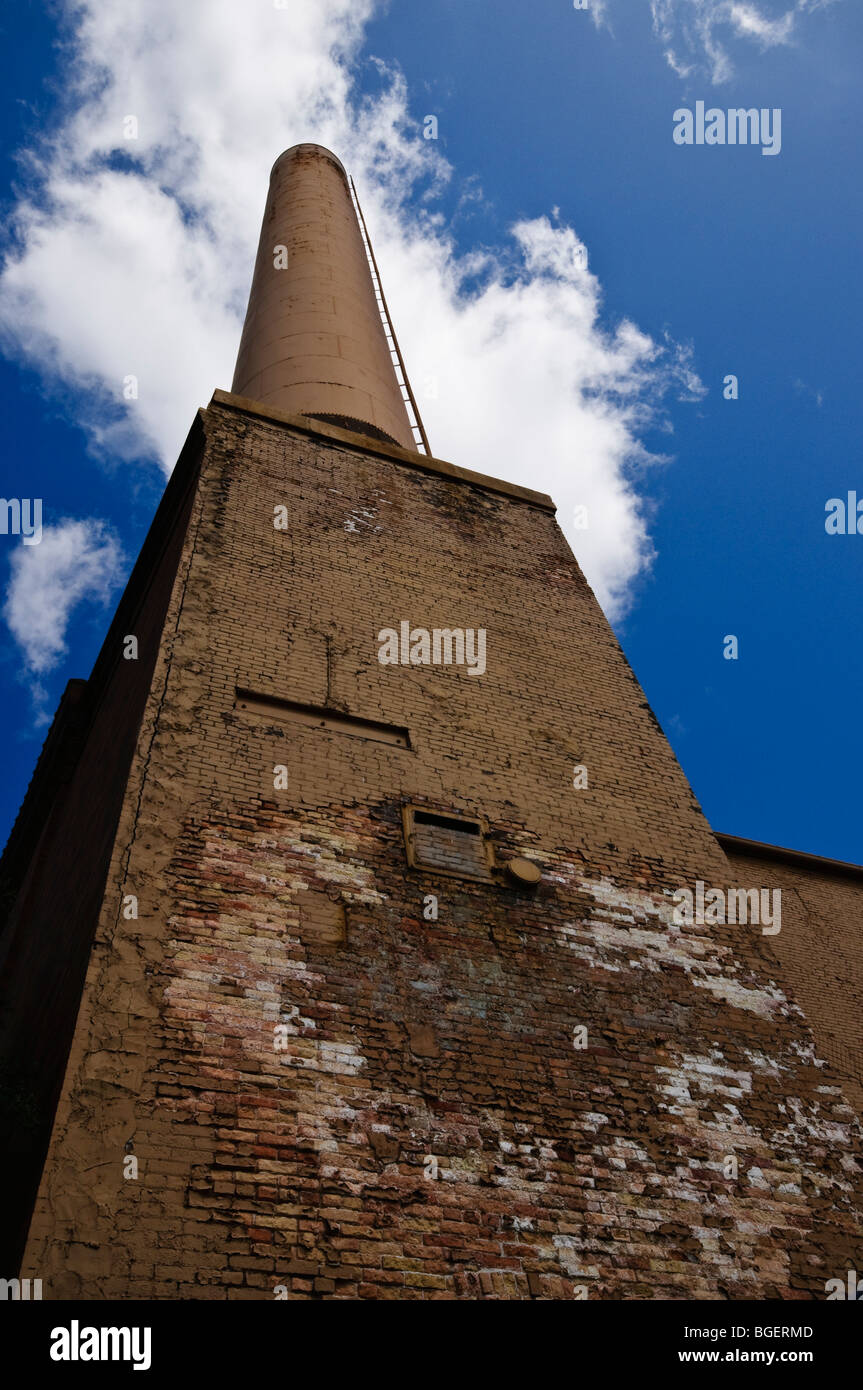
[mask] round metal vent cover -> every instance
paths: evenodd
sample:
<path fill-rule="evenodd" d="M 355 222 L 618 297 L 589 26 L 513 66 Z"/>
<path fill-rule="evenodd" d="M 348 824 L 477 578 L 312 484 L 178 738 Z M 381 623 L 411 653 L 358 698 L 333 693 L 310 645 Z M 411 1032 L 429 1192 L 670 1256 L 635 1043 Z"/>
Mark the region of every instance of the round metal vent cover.
<path fill-rule="evenodd" d="M 506 869 L 509 875 L 519 884 L 523 886 L 527 885 L 534 886 L 540 882 L 542 873 L 538 865 L 527 859 L 520 857 L 510 859 L 506 863 Z"/>

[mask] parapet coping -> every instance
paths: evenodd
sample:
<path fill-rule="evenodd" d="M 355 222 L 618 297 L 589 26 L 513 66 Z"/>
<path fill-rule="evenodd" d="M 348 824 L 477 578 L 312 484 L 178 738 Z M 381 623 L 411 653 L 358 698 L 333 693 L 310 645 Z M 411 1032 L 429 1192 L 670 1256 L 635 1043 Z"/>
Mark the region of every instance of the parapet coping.
<path fill-rule="evenodd" d="M 458 481 L 518 500 L 554 514 L 557 508 L 552 498 L 545 494 L 454 465 L 448 462 L 369 438 L 327 423 L 312 420 L 304 416 L 289 413 L 242 396 L 216 389 L 209 405 L 216 405 L 285 425 L 309 435 L 348 445 L 367 453 L 388 458 L 416 470 Z"/>
<path fill-rule="evenodd" d="M 818 856 L 807 852 L 795 850 L 725 834 L 714 832 L 715 837 L 723 849 L 731 853 L 745 854 L 784 862 L 792 866 L 837 874 L 843 874 L 863 879 L 863 865 Z"/>

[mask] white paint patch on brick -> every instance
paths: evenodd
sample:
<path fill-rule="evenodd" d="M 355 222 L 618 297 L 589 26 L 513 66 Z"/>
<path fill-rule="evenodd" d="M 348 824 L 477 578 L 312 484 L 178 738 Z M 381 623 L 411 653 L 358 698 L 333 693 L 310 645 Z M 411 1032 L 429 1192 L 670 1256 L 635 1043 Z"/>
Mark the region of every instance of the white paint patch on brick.
<path fill-rule="evenodd" d="M 771 985 L 756 987 L 744 984 L 736 977 L 742 968 L 728 948 L 709 936 L 682 932 L 672 919 L 673 906 L 670 895 L 646 893 L 631 889 L 622 889 L 607 879 L 594 881 L 578 877 L 578 888 L 592 896 L 602 910 L 596 915 L 566 926 L 566 942 L 588 965 L 608 971 L 636 968 L 657 972 L 666 964 L 682 968 L 693 986 L 708 989 L 726 1002 L 768 1019 L 776 1018 L 778 1012 L 794 1008 L 781 990 Z M 619 926 L 622 921 L 633 926 Z"/>

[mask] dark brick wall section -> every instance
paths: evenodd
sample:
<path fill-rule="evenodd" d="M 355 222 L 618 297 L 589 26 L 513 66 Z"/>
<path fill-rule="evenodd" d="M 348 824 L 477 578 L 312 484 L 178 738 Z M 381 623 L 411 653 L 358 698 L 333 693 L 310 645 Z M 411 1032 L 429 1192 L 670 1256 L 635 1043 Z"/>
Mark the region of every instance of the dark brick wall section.
<path fill-rule="evenodd" d="M 104 899 L 106 877 L 141 719 L 149 694 L 166 612 L 187 527 L 201 445 L 200 425 L 196 423 L 152 526 L 89 681 L 69 684 L 0 865 L 9 907 L 0 943 L 0 1174 L 6 1216 L 0 1225 L 0 1265 L 8 1272 L 19 1259 L 51 1129 L 96 926 Z M 139 659 L 123 660 L 123 637 L 129 633 L 138 637 Z M 119 900 L 109 888 L 111 907 L 119 911 Z"/>

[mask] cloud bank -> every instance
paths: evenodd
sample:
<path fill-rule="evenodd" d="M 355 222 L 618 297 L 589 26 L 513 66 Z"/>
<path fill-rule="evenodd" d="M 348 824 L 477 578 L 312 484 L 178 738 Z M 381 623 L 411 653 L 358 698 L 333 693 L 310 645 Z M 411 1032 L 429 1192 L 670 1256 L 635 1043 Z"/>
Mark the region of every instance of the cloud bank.
<path fill-rule="evenodd" d="M 100 520 L 65 520 L 43 529 L 40 545 L 17 547 L 11 557 L 11 575 L 2 615 L 25 658 L 25 677 L 31 679 L 38 724 L 46 721 L 44 703 L 47 697 L 40 679 L 66 656 L 66 632 L 71 613 L 78 604 L 87 601 L 106 605 L 122 576 L 123 556 L 119 541 Z"/>
<path fill-rule="evenodd" d="M 667 62 L 682 77 L 707 75 L 717 85 L 733 77 L 734 67 L 729 45 L 733 41 L 753 42 L 761 52 L 792 43 L 799 35 L 801 20 L 808 14 L 827 8 L 836 0 L 796 0 L 789 5 L 786 0 L 650 0 L 653 28 L 662 45 Z"/>
<path fill-rule="evenodd" d="M 663 424 L 662 402 L 670 394 L 694 400 L 703 392 L 686 348 L 649 337 L 630 322 L 604 323 L 600 289 L 575 230 L 551 215 L 517 223 L 504 246 L 461 255 L 435 205 L 435 193 L 456 176 L 431 141 L 422 140 L 422 114 L 411 113 L 404 79 L 378 65 L 379 91 L 362 96 L 354 81 L 375 0 L 293 0 L 283 7 L 266 0 L 149 0 L 145 6 L 112 0 L 69 0 L 66 62 L 67 108 L 59 124 L 27 158 L 27 194 L 15 208 L 11 243 L 0 279 L 0 331 L 3 350 L 41 371 L 47 388 L 71 389 L 93 450 L 132 465 L 156 456 L 169 471 L 197 408 L 231 380 L 271 163 L 286 146 L 309 140 L 333 147 L 356 177 L 398 333 L 436 455 L 552 494 L 559 506 L 559 518 L 598 597 L 612 618 L 623 613 L 653 553 L 636 485 L 639 472 L 654 460 L 641 442 L 646 428 Z M 32 670 L 44 671 L 61 659 L 70 592 L 81 599 L 94 589 L 49 585 L 35 563 L 16 556 L 8 614 Z M 41 603 L 54 606 L 54 637 L 21 621 L 29 582 Z M 588 529 L 573 529 L 575 507 L 587 508 Z M 138 398 L 126 402 L 122 388 L 133 376 Z"/>

